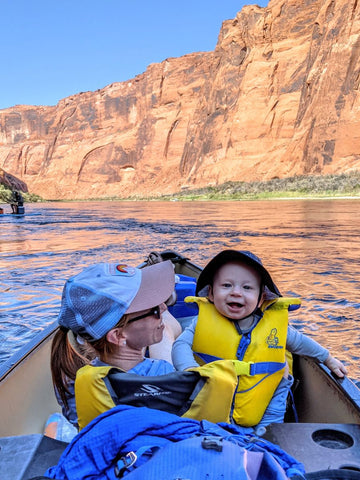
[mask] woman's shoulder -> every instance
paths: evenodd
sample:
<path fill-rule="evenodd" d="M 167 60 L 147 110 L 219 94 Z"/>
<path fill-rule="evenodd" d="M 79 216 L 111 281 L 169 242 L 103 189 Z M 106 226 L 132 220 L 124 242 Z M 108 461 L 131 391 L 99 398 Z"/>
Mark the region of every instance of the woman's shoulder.
<path fill-rule="evenodd" d="M 127 372 L 130 373 L 134 373 L 145 376 L 153 376 L 162 375 L 173 372 L 175 369 L 170 363 L 165 360 L 160 359 L 144 358 L 144 360 Z"/>

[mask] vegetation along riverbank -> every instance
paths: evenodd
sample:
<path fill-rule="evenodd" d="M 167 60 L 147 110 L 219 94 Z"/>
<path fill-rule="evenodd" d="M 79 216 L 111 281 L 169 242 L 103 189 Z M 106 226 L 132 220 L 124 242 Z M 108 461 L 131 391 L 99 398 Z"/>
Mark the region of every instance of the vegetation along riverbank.
<path fill-rule="evenodd" d="M 176 193 L 169 195 L 142 197 L 138 196 L 132 196 L 127 200 L 177 200 L 182 201 L 205 200 L 246 200 L 306 198 L 312 199 L 331 198 L 342 198 L 347 197 L 356 198 L 360 198 L 360 171 L 355 171 L 350 173 L 316 176 L 297 176 L 279 179 L 274 179 L 266 181 L 250 182 L 228 182 L 218 185 L 195 189 L 188 188 Z M 108 197 L 107 200 L 116 200 L 117 198 Z"/>
<path fill-rule="evenodd" d="M 248 182 L 227 182 L 221 185 L 213 186 L 191 190 L 186 190 L 174 195 L 168 195 L 161 197 L 162 199 L 197 200 L 203 199 L 220 200 L 243 200 L 291 198 L 313 198 L 360 197 L 360 171 L 345 174 L 317 176 L 297 176 L 279 179 L 273 179 L 268 181 Z"/>
<path fill-rule="evenodd" d="M 94 200 L 104 200 L 108 201 L 117 200 L 180 200 L 184 201 L 203 200 L 243 200 L 307 198 L 342 198 L 347 197 L 356 198 L 360 198 L 360 171 L 353 171 L 355 172 L 329 175 L 297 176 L 279 179 L 274 179 L 266 181 L 248 182 L 227 182 L 223 184 L 194 189 L 187 188 L 171 195 L 143 196 L 135 195 L 125 198 L 109 196 L 105 198 L 89 198 L 85 201 Z M 0 184 L 0 202 L 7 203 L 11 191 L 6 187 Z M 46 201 L 37 195 L 31 193 L 25 194 L 24 199 L 26 203 Z"/>

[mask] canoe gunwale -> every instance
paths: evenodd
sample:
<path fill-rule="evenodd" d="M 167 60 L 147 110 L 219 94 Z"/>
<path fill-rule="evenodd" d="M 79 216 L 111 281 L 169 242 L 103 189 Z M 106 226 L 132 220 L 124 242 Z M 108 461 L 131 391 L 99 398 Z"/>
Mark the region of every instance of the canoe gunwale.
<path fill-rule="evenodd" d="M 55 321 L 33 337 L 29 342 L 24 345 L 15 353 L 0 366 L 0 383 L 14 370 L 31 355 L 34 351 L 38 350 L 40 346 L 48 341 L 52 337 L 54 333 L 59 327 L 57 321 Z"/>

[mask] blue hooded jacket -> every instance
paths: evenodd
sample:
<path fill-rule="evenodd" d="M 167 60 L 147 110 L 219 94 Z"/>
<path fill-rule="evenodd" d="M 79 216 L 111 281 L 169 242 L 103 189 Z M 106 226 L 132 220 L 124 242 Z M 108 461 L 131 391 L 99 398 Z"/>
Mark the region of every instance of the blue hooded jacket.
<path fill-rule="evenodd" d="M 58 480 L 76 480 L 95 478 L 99 480 L 116 480 L 115 469 L 115 460 L 119 453 L 137 452 L 146 445 L 161 448 L 171 443 L 180 441 L 195 436 L 219 436 L 248 450 L 259 452 L 268 452 L 284 470 L 288 477 L 304 474 L 304 466 L 277 446 L 254 435 L 252 429 L 224 423 L 214 424 L 207 421 L 199 421 L 180 417 L 169 413 L 144 407 L 135 407 L 119 405 L 97 417 L 80 432 L 67 447 L 56 466 L 50 468 L 46 473 L 47 477 Z M 149 456 L 143 455 L 135 465 L 139 466 L 149 460 Z"/>

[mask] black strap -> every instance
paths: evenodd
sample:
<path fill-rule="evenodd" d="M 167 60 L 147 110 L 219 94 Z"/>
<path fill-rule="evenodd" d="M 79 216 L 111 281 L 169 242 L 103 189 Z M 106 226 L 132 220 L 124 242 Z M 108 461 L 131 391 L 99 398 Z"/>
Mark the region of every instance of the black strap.
<path fill-rule="evenodd" d="M 36 476 L 38 477 L 34 477 L 28 480 L 51 480 L 50 477 L 40 476 Z"/>

